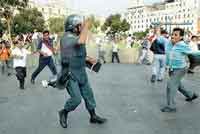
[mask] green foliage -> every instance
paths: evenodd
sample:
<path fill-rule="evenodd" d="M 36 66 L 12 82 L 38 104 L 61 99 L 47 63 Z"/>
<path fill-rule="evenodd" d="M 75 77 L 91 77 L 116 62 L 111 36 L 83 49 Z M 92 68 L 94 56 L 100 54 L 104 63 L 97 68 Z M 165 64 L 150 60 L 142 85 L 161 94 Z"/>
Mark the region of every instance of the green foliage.
<path fill-rule="evenodd" d="M 3 25 L 3 23 L 0 19 L 0 32 L 4 31 L 6 28 L 4 23 Z"/>
<path fill-rule="evenodd" d="M 100 21 L 96 19 L 92 14 L 90 17 L 90 18 L 92 26 L 91 25 L 91 30 L 93 33 L 97 33 L 98 32 L 98 28 L 100 25 Z"/>
<path fill-rule="evenodd" d="M 136 32 L 132 34 L 136 37 L 136 38 L 141 39 L 147 35 L 148 31 L 148 28 L 145 32 Z"/>
<path fill-rule="evenodd" d="M 26 7 L 29 0 L 1 0 L 0 3 L 0 7 L 4 7 L 3 8 L 8 6 L 12 7 L 23 8 L 21 7 Z"/>
<path fill-rule="evenodd" d="M 42 31 L 43 31 L 45 26 L 44 25 L 45 23 L 42 13 L 40 12 L 35 8 L 31 9 L 25 9 L 20 11 L 20 13 L 15 16 L 14 19 L 13 26 L 12 24 L 13 33 L 17 34 L 21 33 L 25 33 L 34 31 L 36 28 L 36 30 L 41 32 Z"/>
<path fill-rule="evenodd" d="M 20 10 L 26 7 L 28 3 L 29 0 L 0 0 L 0 16 L 1 18 L 5 18 L 6 20 L 8 33 L 9 35 L 10 40 L 11 38 L 11 27 L 13 19 L 13 15 L 16 10 Z"/>
<path fill-rule="evenodd" d="M 50 30 L 52 33 L 57 33 L 64 32 L 64 18 L 58 17 L 51 17 L 51 19 L 50 17 L 48 21 Z"/>
<path fill-rule="evenodd" d="M 121 34 L 129 30 L 130 29 L 130 25 L 124 18 L 122 21 L 121 16 L 122 15 L 117 14 L 115 15 L 110 15 L 106 20 L 103 26 L 101 27 L 102 31 L 106 31 L 108 36 L 109 34 L 112 38 L 113 37 L 117 34 Z"/>

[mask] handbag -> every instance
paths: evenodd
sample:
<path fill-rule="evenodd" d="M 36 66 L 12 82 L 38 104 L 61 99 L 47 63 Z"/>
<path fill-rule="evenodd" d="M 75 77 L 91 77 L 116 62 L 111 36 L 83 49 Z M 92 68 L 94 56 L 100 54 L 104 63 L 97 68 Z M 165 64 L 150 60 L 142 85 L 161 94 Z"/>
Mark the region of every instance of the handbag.
<path fill-rule="evenodd" d="M 195 66 L 199 66 L 200 64 L 200 55 L 188 55 L 189 61 L 191 65 Z"/>
<path fill-rule="evenodd" d="M 93 58 L 88 58 L 90 59 L 86 59 L 86 68 L 87 66 L 90 70 L 95 72 L 98 73 L 100 69 L 102 64 L 100 62 Z"/>

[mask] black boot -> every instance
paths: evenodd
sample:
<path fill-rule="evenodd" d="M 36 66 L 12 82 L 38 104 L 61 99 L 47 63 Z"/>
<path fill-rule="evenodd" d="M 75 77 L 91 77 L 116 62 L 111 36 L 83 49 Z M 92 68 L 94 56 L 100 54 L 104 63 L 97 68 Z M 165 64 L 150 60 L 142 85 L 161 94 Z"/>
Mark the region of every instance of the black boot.
<path fill-rule="evenodd" d="M 189 98 L 186 98 L 186 101 L 191 102 L 199 97 L 195 92 L 191 98 L 187 97 Z"/>
<path fill-rule="evenodd" d="M 59 120 L 60 124 L 63 128 L 67 128 L 68 125 L 67 120 L 68 116 L 68 112 L 64 109 L 63 109 L 59 111 Z"/>
<path fill-rule="evenodd" d="M 93 110 L 89 110 L 90 116 L 90 123 L 92 123 L 97 124 L 95 123 L 99 124 L 102 124 L 106 122 L 107 120 L 107 119 L 100 117 L 97 115 L 96 114 L 94 108 Z"/>

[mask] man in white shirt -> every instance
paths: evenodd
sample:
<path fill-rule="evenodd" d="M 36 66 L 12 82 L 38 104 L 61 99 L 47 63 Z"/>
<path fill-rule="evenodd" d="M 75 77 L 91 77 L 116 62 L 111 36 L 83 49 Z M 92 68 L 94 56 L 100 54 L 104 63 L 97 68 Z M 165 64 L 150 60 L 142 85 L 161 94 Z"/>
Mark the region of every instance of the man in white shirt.
<path fill-rule="evenodd" d="M 54 53 L 53 43 L 51 39 L 49 37 L 49 31 L 47 30 L 46 29 L 43 33 L 43 41 L 42 39 L 38 45 L 38 51 L 40 55 L 39 58 L 39 64 L 37 68 L 33 73 L 31 77 L 31 83 L 34 84 L 35 82 L 35 80 L 39 73 L 47 66 L 48 66 L 55 78 L 57 74 L 57 70 L 52 57 Z"/>
<path fill-rule="evenodd" d="M 24 48 L 23 49 L 24 43 L 23 35 L 22 37 L 21 35 L 17 41 L 16 47 L 13 49 L 11 53 L 13 58 L 13 67 L 15 68 L 16 72 L 16 76 L 19 82 L 20 88 L 20 89 L 24 89 L 24 86 L 26 74 L 26 65 L 27 55 L 32 53 L 30 52 Z"/>
<path fill-rule="evenodd" d="M 100 37 L 98 37 L 96 38 L 97 52 L 97 57 L 98 61 L 101 61 L 99 62 L 103 61 L 103 63 L 106 63 L 105 56 L 104 42 L 103 41 Z"/>
<path fill-rule="evenodd" d="M 33 46 L 32 50 L 33 49 L 32 51 L 36 51 L 37 45 L 38 45 L 39 35 L 37 31 L 35 29 L 34 32 L 32 36 Z"/>
<path fill-rule="evenodd" d="M 115 39 L 113 40 L 112 49 L 112 63 L 114 63 L 114 59 L 116 58 L 117 62 L 120 63 L 120 62 L 118 54 L 119 48 L 118 47 L 117 40 Z"/>
<path fill-rule="evenodd" d="M 131 48 L 131 43 L 132 45 L 133 40 L 131 36 L 131 35 L 130 33 L 126 40 L 127 43 L 126 48 Z"/>

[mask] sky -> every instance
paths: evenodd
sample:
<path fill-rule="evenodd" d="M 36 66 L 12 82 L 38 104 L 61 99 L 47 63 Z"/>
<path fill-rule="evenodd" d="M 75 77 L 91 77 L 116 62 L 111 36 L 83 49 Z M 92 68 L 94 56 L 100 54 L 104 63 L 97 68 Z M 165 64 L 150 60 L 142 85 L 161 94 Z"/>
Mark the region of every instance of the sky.
<path fill-rule="evenodd" d="M 129 7 L 130 7 L 129 2 L 130 4 L 130 0 L 70 0 L 68 1 L 71 3 L 67 4 L 71 6 L 69 8 L 76 10 L 78 10 L 82 12 L 88 12 L 92 14 L 94 14 L 98 16 L 107 16 L 112 13 L 114 13 L 113 14 L 117 12 L 124 11 Z M 148 3 L 158 2 L 161 0 L 145 0 L 145 3 L 150 4 Z"/>

